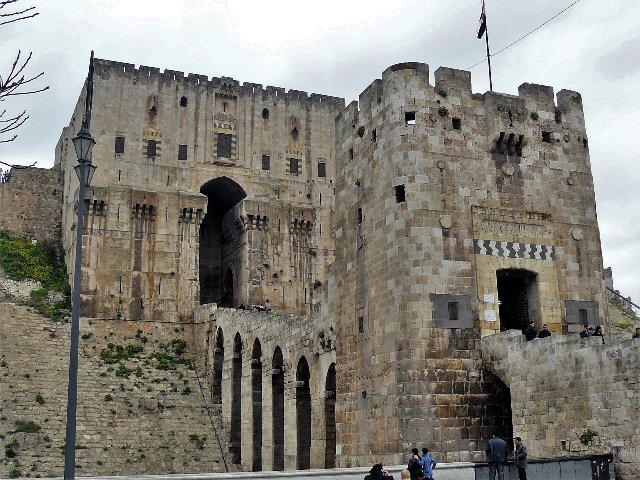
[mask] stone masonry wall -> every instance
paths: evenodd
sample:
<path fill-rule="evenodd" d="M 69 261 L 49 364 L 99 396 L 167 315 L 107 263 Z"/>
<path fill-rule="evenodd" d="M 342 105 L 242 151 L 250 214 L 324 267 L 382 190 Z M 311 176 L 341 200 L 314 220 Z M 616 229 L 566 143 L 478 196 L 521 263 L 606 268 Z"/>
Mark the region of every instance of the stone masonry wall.
<path fill-rule="evenodd" d="M 209 298 L 212 289 L 219 293 L 226 269 L 232 273 L 232 305 L 268 304 L 286 312 L 310 313 L 314 302 L 314 283 L 326 283 L 328 266 L 333 259 L 332 227 L 335 172 L 335 117 L 345 104 L 343 99 L 239 81 L 227 77 L 215 78 L 173 71 L 96 59 L 91 130 L 96 140 L 92 156 L 97 169 L 85 201 L 88 205 L 85 236 L 83 315 L 115 317 L 178 322 L 189 321 L 193 304 L 221 301 Z M 72 168 L 76 163 L 70 138 L 78 131 L 85 94 L 83 89 L 69 126 L 64 129 L 56 149 L 56 164 L 64 173 L 63 233 L 68 265 L 73 265 L 75 217 L 73 207 L 78 184 Z M 239 247 L 209 262 L 205 245 L 233 244 Z M 224 231 L 211 218 L 225 214 L 219 221 L 230 227 Z M 209 241 L 212 229 L 222 242 Z M 223 212 L 216 212 L 224 204 Z"/>
<path fill-rule="evenodd" d="M 170 343 L 173 339 L 190 337 L 190 331 L 166 325 L 145 323 L 89 321 L 82 318 L 78 382 L 77 442 L 76 460 L 77 474 L 82 476 L 209 472 L 225 471 L 221 445 L 216 437 L 195 372 L 184 364 L 164 371 L 156 360 L 129 360 L 109 365 L 99 359 L 100 352 L 110 343 L 126 346 L 132 344 L 143 346 L 145 350 L 136 355 L 149 358 L 153 353 L 163 352 L 161 342 Z M 63 471 L 69 348 L 69 324 L 54 323 L 24 307 L 0 302 L 0 437 L 6 451 L 0 464 L 0 477 L 8 478 L 12 471 L 20 476 L 61 476 Z M 40 429 L 34 433 L 13 433 L 19 421 L 31 421 Z"/>
<path fill-rule="evenodd" d="M 620 479 L 630 480 L 640 478 L 639 448 L 640 434 L 638 427 L 640 407 L 640 339 L 617 341 L 606 337 L 604 345 L 601 337 L 580 338 L 577 334 L 569 336 L 555 336 L 532 342 L 525 342 L 523 336 L 514 332 L 505 332 L 482 340 L 483 363 L 509 386 L 514 420 L 514 434 L 522 437 L 528 448 L 529 455 L 535 457 L 550 457 L 589 454 L 613 454 Z M 578 439 L 588 428 L 598 434 L 588 445 L 583 445 Z"/>
<path fill-rule="evenodd" d="M 11 177 L 9 181 L 0 183 L 0 230 L 15 236 L 24 236 L 38 241 L 59 239 L 61 225 L 62 205 L 62 193 L 63 189 L 61 172 L 59 168 L 45 169 L 32 167 L 23 169 L 17 168 L 11 169 Z"/>

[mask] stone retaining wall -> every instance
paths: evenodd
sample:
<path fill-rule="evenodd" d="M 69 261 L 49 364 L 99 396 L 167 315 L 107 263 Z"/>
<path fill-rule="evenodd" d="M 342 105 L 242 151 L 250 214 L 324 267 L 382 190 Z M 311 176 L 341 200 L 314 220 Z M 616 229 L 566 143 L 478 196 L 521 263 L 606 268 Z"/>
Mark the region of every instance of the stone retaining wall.
<path fill-rule="evenodd" d="M 178 325 L 91 320 L 81 319 L 78 384 L 77 443 L 76 461 L 77 475 L 147 474 L 226 471 L 219 445 L 194 371 L 186 365 L 177 365 L 175 369 L 162 370 L 157 360 L 131 359 L 118 364 L 107 364 L 100 360 L 100 353 L 110 343 L 117 345 L 141 345 L 145 349 L 137 355 L 148 358 L 154 353 L 164 351 L 161 345 L 176 339 L 188 339 L 192 333 Z M 0 302 L 0 440 L 6 451 L 13 450 L 0 461 L 0 479 L 17 474 L 30 477 L 59 475 L 63 472 L 70 324 L 55 323 L 24 307 Z M 19 421 L 32 421 L 39 431 L 32 433 L 13 433 Z"/>
<path fill-rule="evenodd" d="M 640 341 L 631 339 L 620 341 L 606 337 L 603 345 L 601 336 L 582 339 L 577 335 L 557 336 L 526 343 L 523 336 L 515 332 L 506 332 L 482 339 L 483 359 L 486 367 L 504 381 L 510 387 L 514 434 L 523 437 L 531 456 L 555 456 L 583 454 L 614 454 L 621 479 L 640 479 L 638 413 L 640 409 Z M 587 445 L 582 444 L 578 437 L 590 429 L 597 434 Z"/>

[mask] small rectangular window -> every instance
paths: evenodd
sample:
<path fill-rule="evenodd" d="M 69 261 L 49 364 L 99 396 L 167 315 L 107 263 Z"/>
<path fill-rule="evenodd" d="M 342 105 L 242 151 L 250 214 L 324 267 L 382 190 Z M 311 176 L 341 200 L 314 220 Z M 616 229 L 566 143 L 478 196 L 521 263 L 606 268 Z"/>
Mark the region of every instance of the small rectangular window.
<path fill-rule="evenodd" d="M 542 141 L 546 143 L 551 143 L 552 141 L 551 136 L 551 132 L 543 131 L 542 132 Z"/>
<path fill-rule="evenodd" d="M 217 138 L 217 157 L 232 158 L 232 134 L 218 133 Z"/>
<path fill-rule="evenodd" d="M 364 318 L 361 316 L 359 316 L 358 319 L 358 329 L 359 333 L 364 333 Z"/>
<path fill-rule="evenodd" d="M 579 309 L 579 318 L 580 324 L 584 325 L 588 323 L 588 313 L 587 309 Z"/>
<path fill-rule="evenodd" d="M 448 302 L 448 311 L 449 321 L 457 321 L 458 319 L 458 302 Z"/>
<path fill-rule="evenodd" d="M 362 208 L 358 208 L 357 211 L 357 218 L 359 226 L 363 221 L 363 217 Z"/>
<path fill-rule="evenodd" d="M 262 170 L 265 171 L 269 171 L 270 169 L 270 155 L 263 154 L 262 157 Z"/>
<path fill-rule="evenodd" d="M 327 177 L 326 176 L 326 163 L 324 162 L 318 162 L 318 177 L 323 178 Z"/>
<path fill-rule="evenodd" d="M 300 172 L 300 160 L 294 158 L 290 158 L 288 159 L 289 167 L 289 173 L 292 174 L 298 175 Z"/>
<path fill-rule="evenodd" d="M 416 112 L 405 112 L 405 123 L 408 125 L 415 125 L 416 123 Z"/>
<path fill-rule="evenodd" d="M 179 144 L 178 147 L 178 160 L 182 161 L 186 161 L 188 156 L 187 149 L 187 145 L 183 144 Z"/>
<path fill-rule="evenodd" d="M 147 156 L 150 157 L 156 157 L 157 153 L 157 144 L 158 142 L 154 140 L 148 140 L 147 147 Z"/>
<path fill-rule="evenodd" d="M 395 187 L 396 204 L 397 203 L 401 203 L 405 202 L 405 186 L 403 185 L 399 185 Z"/>
<path fill-rule="evenodd" d="M 375 129 L 373 129 L 371 135 L 371 139 L 373 143 L 377 142 L 377 130 Z"/>
<path fill-rule="evenodd" d="M 115 139 L 115 153 L 121 154 L 125 152 L 125 138 L 121 136 L 116 136 Z"/>
<path fill-rule="evenodd" d="M 456 130 L 460 130 L 461 128 L 461 119 L 459 118 L 452 118 L 452 128 Z"/>
<path fill-rule="evenodd" d="M 349 151 L 349 160 L 353 160 L 354 156 L 354 153 L 353 148 L 350 148 Z"/>

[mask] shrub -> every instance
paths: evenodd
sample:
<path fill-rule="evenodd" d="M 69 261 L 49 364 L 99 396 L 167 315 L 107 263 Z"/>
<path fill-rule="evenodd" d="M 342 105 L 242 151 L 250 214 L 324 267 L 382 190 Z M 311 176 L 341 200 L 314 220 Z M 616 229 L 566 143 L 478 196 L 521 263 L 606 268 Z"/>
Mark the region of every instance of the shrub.
<path fill-rule="evenodd" d="M 436 93 L 440 96 L 444 98 L 448 97 L 447 96 L 447 92 L 443 89 L 438 89 Z"/>
<path fill-rule="evenodd" d="M 598 435 L 597 432 L 594 431 L 590 429 L 586 429 L 579 437 L 580 442 L 584 445 L 588 445 L 593 439 L 594 437 Z"/>
<path fill-rule="evenodd" d="M 539 114 L 536 112 L 531 112 L 530 115 L 531 120 L 533 120 L 535 121 L 539 119 Z"/>
<path fill-rule="evenodd" d="M 360 126 L 357 130 L 357 135 L 361 138 L 363 137 L 365 132 L 365 128 L 364 126 Z"/>
<path fill-rule="evenodd" d="M 443 117 L 447 116 L 448 114 L 449 113 L 447 108 L 443 106 L 440 106 L 438 110 L 438 115 L 442 116 Z"/>
<path fill-rule="evenodd" d="M 41 427 L 34 422 L 30 421 L 16 420 L 15 425 L 15 429 L 12 433 L 24 432 L 25 433 L 36 433 L 40 431 Z"/>
<path fill-rule="evenodd" d="M 45 400 L 42 394 L 38 393 L 35 399 L 38 404 L 44 404 L 45 402 Z"/>

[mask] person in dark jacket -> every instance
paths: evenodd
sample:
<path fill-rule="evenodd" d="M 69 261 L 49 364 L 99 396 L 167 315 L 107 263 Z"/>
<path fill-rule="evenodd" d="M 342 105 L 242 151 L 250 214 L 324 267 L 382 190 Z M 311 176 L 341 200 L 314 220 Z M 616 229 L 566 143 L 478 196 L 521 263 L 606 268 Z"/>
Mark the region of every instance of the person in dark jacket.
<path fill-rule="evenodd" d="M 528 455 L 526 446 L 525 446 L 520 437 L 514 437 L 515 448 L 515 457 L 519 480 L 527 480 L 526 470 L 527 460 Z"/>
<path fill-rule="evenodd" d="M 489 465 L 489 480 L 495 480 L 497 472 L 498 480 L 504 480 L 504 463 L 506 459 L 507 452 L 505 440 L 501 439 L 497 431 L 490 440 L 486 451 L 487 455 L 487 462 Z"/>
<path fill-rule="evenodd" d="M 632 335 L 632 339 L 640 339 L 640 327 L 636 327 L 635 332 L 636 333 Z"/>
<path fill-rule="evenodd" d="M 541 331 L 538 334 L 538 338 L 542 339 L 543 338 L 549 337 L 551 336 L 551 332 L 548 329 L 548 328 L 547 324 L 543 324 Z"/>
<path fill-rule="evenodd" d="M 422 467 L 420 463 L 421 458 L 419 452 L 417 448 L 413 448 L 411 457 L 409 458 L 407 468 L 410 474 L 411 480 L 417 480 L 423 477 L 424 473 Z"/>
<path fill-rule="evenodd" d="M 383 471 L 383 466 L 380 462 L 376 464 L 374 464 L 370 471 L 370 473 L 364 477 L 364 480 L 393 480 L 393 476 L 388 474 L 387 472 Z"/>
<path fill-rule="evenodd" d="M 525 332 L 525 336 L 527 341 L 531 341 L 537 338 L 537 332 L 534 327 L 534 322 L 530 321 L 527 326 Z"/>

